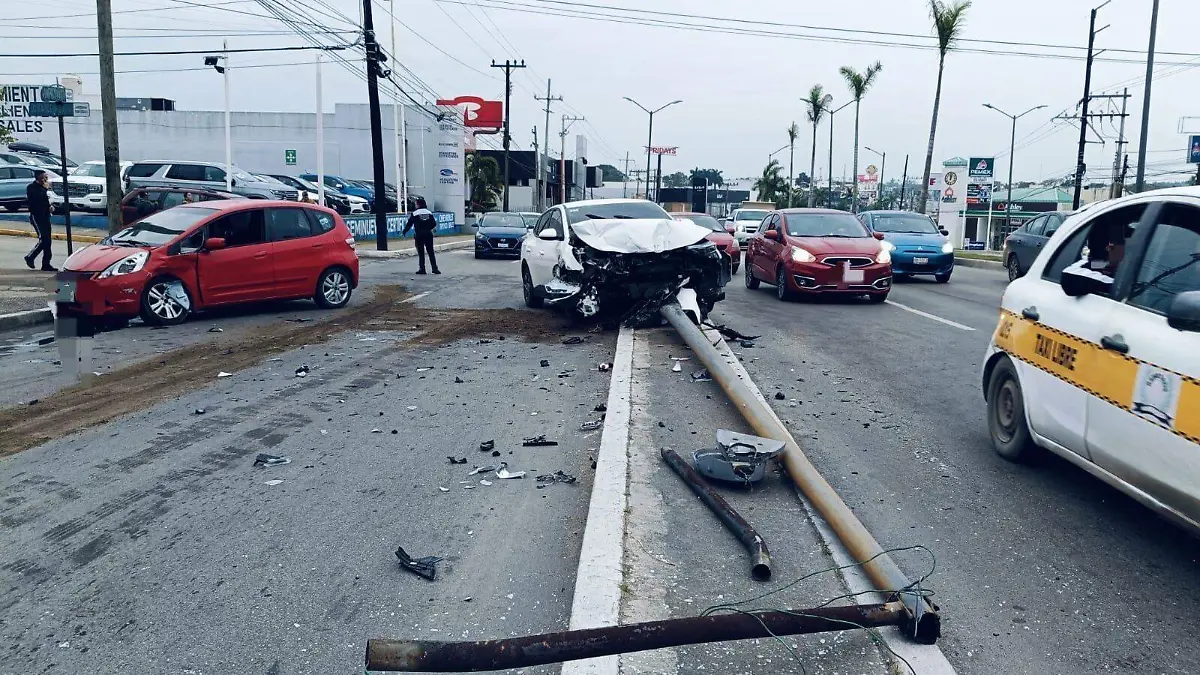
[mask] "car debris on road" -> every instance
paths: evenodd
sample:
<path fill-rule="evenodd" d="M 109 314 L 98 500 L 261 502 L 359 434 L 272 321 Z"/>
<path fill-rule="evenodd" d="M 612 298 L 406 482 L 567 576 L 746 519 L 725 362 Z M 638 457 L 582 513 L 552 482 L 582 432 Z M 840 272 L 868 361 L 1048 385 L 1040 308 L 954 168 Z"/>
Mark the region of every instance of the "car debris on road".
<path fill-rule="evenodd" d="M 522 479 L 526 475 L 525 471 L 510 472 L 507 468 L 507 462 L 501 462 L 500 466 L 496 469 L 496 477 L 500 479 Z"/>
<path fill-rule="evenodd" d="M 275 466 L 284 465 L 290 463 L 291 459 L 286 456 L 278 456 L 265 453 L 258 453 L 253 464 L 256 466 Z"/>
<path fill-rule="evenodd" d="M 716 448 L 696 450 L 693 456 L 697 471 L 709 478 L 745 484 L 761 481 L 765 474 L 765 463 L 778 456 L 784 449 L 784 442 L 718 428 L 716 434 Z"/>
<path fill-rule="evenodd" d="M 537 435 L 539 436 L 529 437 L 524 439 L 522 445 L 525 447 L 536 447 L 557 446 L 559 442 L 552 440 L 548 440 L 546 435 Z"/>
<path fill-rule="evenodd" d="M 418 558 L 412 558 L 402 547 L 398 547 L 395 553 L 401 567 L 431 581 L 436 580 L 436 564 L 444 559 L 442 557 L 430 556 Z"/>

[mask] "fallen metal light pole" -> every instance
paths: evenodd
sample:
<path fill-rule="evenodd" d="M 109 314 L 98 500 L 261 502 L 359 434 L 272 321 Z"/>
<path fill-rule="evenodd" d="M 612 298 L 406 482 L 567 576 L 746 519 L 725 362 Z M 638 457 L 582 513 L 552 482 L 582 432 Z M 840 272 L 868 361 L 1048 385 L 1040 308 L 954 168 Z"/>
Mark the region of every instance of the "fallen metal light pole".
<path fill-rule="evenodd" d="M 668 447 L 660 450 L 663 458 L 705 504 L 741 542 L 750 554 L 752 562 L 751 573 L 754 578 L 761 581 L 766 581 L 771 579 L 770 556 L 764 540 L 745 519 L 730 506 L 723 497 L 708 486 L 700 475 L 681 457 Z"/>
<path fill-rule="evenodd" d="M 937 608 L 917 591 L 910 588 L 910 582 L 899 568 L 808 459 L 796 441 L 767 405 L 756 396 L 678 304 L 672 303 L 661 307 L 661 313 L 689 346 L 757 434 L 785 442 L 784 463 L 791 478 L 833 530 L 854 559 L 860 564 L 877 589 L 893 592 L 909 611 L 902 627 L 905 633 L 919 643 L 934 644 L 940 635 L 940 619 Z"/>
<path fill-rule="evenodd" d="M 436 672 L 476 672 L 519 668 L 633 652 L 713 642 L 901 625 L 909 614 L 901 602 L 890 602 L 885 604 L 843 606 L 793 610 L 744 612 L 666 620 L 504 639 L 467 642 L 371 639 L 367 645 L 365 666 L 368 671 Z"/>

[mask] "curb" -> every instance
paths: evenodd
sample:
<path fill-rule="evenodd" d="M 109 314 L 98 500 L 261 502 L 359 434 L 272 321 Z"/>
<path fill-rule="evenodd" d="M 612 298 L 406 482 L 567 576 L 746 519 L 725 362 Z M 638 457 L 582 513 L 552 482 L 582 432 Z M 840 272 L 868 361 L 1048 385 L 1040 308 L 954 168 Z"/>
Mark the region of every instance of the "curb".
<path fill-rule="evenodd" d="M 619 332 L 614 357 L 604 425 L 597 457 L 597 465 L 580 553 L 568 630 L 575 630 L 618 625 L 624 577 L 623 560 L 627 494 L 627 477 L 634 337 L 632 329 L 622 327 Z M 619 655 L 565 662 L 562 666 L 561 675 L 618 675 L 620 666 Z"/>
<path fill-rule="evenodd" d="M 415 247 L 384 251 L 372 250 L 357 250 L 357 254 L 360 259 L 394 259 L 416 257 L 417 253 Z M 438 252 L 470 248 L 475 243 L 469 239 L 465 241 L 455 242 L 440 244 L 435 244 L 434 251 Z"/>
<path fill-rule="evenodd" d="M 31 231 L 5 228 L 0 228 L 0 236 L 16 236 L 32 238 L 36 238 L 37 234 Z M 103 238 L 89 235 L 80 235 L 73 232 L 72 237 L 73 243 L 83 243 L 92 244 L 99 243 Z M 64 241 L 68 240 L 65 233 L 53 232 L 50 237 L 55 240 Z"/>
<path fill-rule="evenodd" d="M 29 326 L 45 323 L 51 323 L 54 319 L 52 311 L 48 308 L 4 314 L 0 314 L 0 330 L 9 330 Z"/>
<path fill-rule="evenodd" d="M 971 258 L 956 257 L 954 261 L 955 265 L 978 268 L 996 270 L 1005 270 L 1004 264 L 998 260 L 994 261 Z"/>

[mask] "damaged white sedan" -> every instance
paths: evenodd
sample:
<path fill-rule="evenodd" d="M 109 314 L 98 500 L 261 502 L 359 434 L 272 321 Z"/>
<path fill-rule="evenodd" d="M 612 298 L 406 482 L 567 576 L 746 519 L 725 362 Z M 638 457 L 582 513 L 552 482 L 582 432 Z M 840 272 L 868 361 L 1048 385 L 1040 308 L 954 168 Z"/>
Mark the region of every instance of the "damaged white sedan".
<path fill-rule="evenodd" d="M 567 308 L 584 317 L 618 314 L 632 323 L 657 311 L 659 305 L 677 296 L 694 301 L 701 316 L 706 316 L 716 302 L 724 298 L 724 286 L 729 282 L 731 266 L 726 254 L 705 238 L 711 231 L 689 221 L 677 221 L 659 206 L 646 200 L 613 199 L 572 202 L 554 206 L 541 215 L 521 249 L 521 269 L 525 304 L 530 307 L 553 305 Z"/>

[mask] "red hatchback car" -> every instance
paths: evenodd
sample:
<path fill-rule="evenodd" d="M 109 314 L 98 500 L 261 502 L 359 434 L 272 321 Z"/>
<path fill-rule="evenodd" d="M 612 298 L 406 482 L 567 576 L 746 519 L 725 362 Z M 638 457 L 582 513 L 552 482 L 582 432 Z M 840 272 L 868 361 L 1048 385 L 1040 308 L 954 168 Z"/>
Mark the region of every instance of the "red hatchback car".
<path fill-rule="evenodd" d="M 95 244 L 80 250 L 68 258 L 59 274 L 58 309 L 60 316 L 86 316 L 117 321 L 140 315 L 149 324 L 170 325 L 184 322 L 192 312 L 218 306 L 253 301 L 313 298 L 320 307 L 337 308 L 346 305 L 359 279 L 359 263 L 350 229 L 335 211 L 315 205 L 263 200 L 230 200 L 188 204 L 155 213 Z"/>
<path fill-rule="evenodd" d="M 697 225 L 713 231 L 705 238 L 710 241 L 723 253 L 729 258 L 732 273 L 736 274 L 740 266 L 741 258 L 741 250 L 734 236 L 714 217 L 708 214 L 692 212 L 671 213 L 676 220 L 689 220 Z"/>
<path fill-rule="evenodd" d="M 773 284 L 779 299 L 786 300 L 796 295 L 867 295 L 874 303 L 886 300 L 891 287 L 891 245 L 880 240 L 882 235 L 873 235 L 854 215 L 842 211 L 822 209 L 787 209 L 771 213 L 763 222 L 759 232 L 749 240 L 746 252 L 745 282 L 748 289 L 757 289 L 762 281 Z"/>

